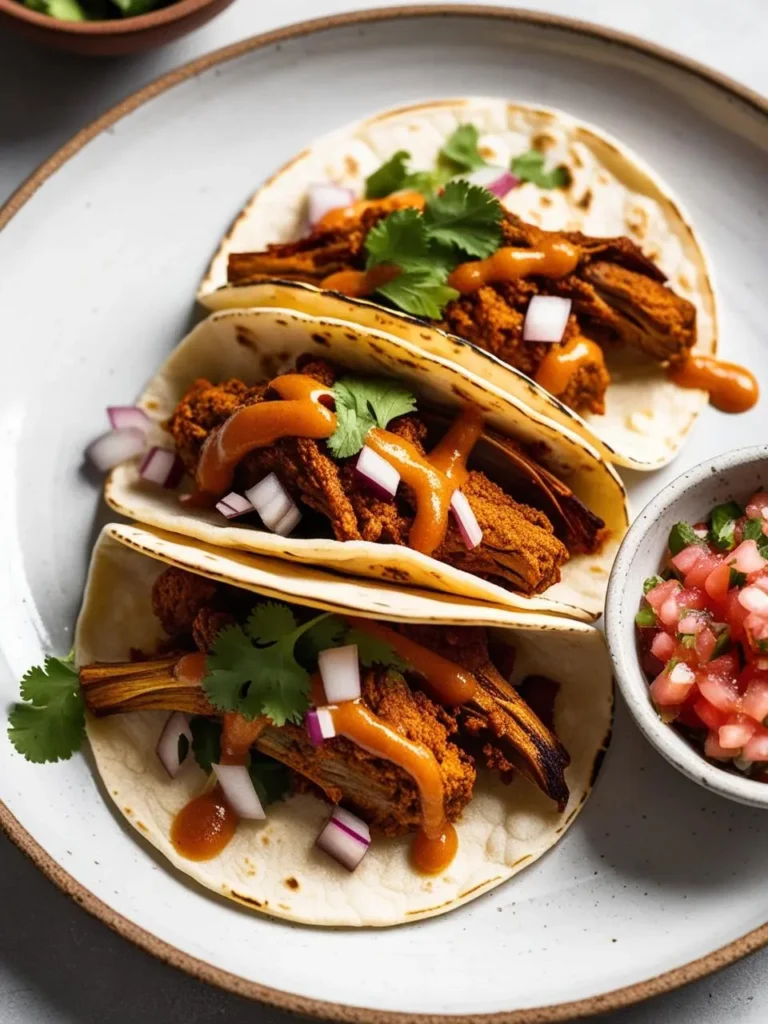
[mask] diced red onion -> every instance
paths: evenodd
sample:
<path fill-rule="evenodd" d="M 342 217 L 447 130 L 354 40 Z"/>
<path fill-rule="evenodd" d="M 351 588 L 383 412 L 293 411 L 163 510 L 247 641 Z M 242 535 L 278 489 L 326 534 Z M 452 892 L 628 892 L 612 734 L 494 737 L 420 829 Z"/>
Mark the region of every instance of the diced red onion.
<path fill-rule="evenodd" d="M 318 666 L 327 700 L 329 704 L 336 704 L 357 699 L 361 696 L 361 688 L 358 647 L 354 644 L 341 647 L 330 648 L 320 652 L 318 656 Z"/>
<path fill-rule="evenodd" d="M 324 740 L 332 738 L 336 735 L 336 731 L 331 712 L 328 707 L 321 707 L 308 710 L 305 718 L 307 730 L 310 742 L 314 746 L 320 746 Z"/>
<path fill-rule="evenodd" d="M 150 449 L 144 459 L 139 471 L 141 478 L 165 488 L 172 489 L 178 485 L 184 473 L 184 464 L 175 451 L 155 446 Z"/>
<path fill-rule="evenodd" d="M 766 561 L 760 554 L 755 540 L 749 539 L 742 542 L 732 553 L 727 560 L 728 564 L 734 567 L 737 571 L 749 574 L 754 572 L 758 572 L 766 566 Z"/>
<path fill-rule="evenodd" d="M 350 871 L 354 871 L 370 847 L 370 832 L 366 823 L 349 811 L 337 806 L 316 840 L 316 845 Z"/>
<path fill-rule="evenodd" d="M 671 682 L 677 685 L 691 685 L 695 680 L 695 674 L 691 668 L 684 662 L 678 662 L 669 673 L 669 678 Z"/>
<path fill-rule="evenodd" d="M 483 532 L 471 507 L 468 500 L 459 489 L 452 494 L 451 506 L 459 531 L 468 550 L 472 550 L 480 544 L 483 536 Z"/>
<path fill-rule="evenodd" d="M 145 411 L 136 406 L 107 407 L 107 413 L 112 429 L 135 428 L 140 430 L 146 435 L 151 422 Z"/>
<path fill-rule="evenodd" d="M 487 165 L 479 168 L 467 174 L 461 174 L 460 178 L 472 184 L 481 186 L 501 200 L 506 194 L 519 185 L 521 180 L 504 167 Z"/>
<path fill-rule="evenodd" d="M 359 478 L 382 498 L 386 499 L 396 495 L 400 480 L 400 474 L 388 461 L 367 445 L 361 449 L 355 466 L 355 470 Z"/>
<path fill-rule="evenodd" d="M 146 437 L 144 432 L 134 427 L 111 430 L 91 443 L 86 450 L 86 456 L 100 472 L 106 472 L 123 462 L 142 453 L 146 446 Z"/>
<path fill-rule="evenodd" d="M 157 756 L 170 777 L 175 778 L 188 755 L 191 748 L 193 738 L 186 715 L 180 712 L 172 712 L 166 721 L 156 747 Z M 187 742 L 186 751 L 183 756 L 179 755 L 182 736 Z"/>
<path fill-rule="evenodd" d="M 236 492 L 230 492 L 216 504 L 216 509 L 229 519 L 245 514 L 254 510 L 252 505 L 248 499 Z"/>
<path fill-rule="evenodd" d="M 749 741 L 756 730 L 757 726 L 754 722 L 745 721 L 738 723 L 722 725 L 718 731 L 718 740 L 721 747 L 726 749 L 739 750 Z"/>
<path fill-rule="evenodd" d="M 227 765 L 214 763 L 212 767 L 228 802 L 239 818 L 246 820 L 264 820 L 266 815 L 252 781 L 247 767 L 242 765 Z"/>
<path fill-rule="evenodd" d="M 525 316 L 523 327 L 523 340 L 527 342 L 540 342 L 557 343 L 561 342 L 568 322 L 572 305 L 571 299 L 556 296 L 542 295 L 535 295 L 530 301 Z"/>
<path fill-rule="evenodd" d="M 302 518 L 299 508 L 294 504 L 292 507 L 278 523 L 275 527 L 273 532 L 282 536 L 288 536 L 293 530 Z"/>
<path fill-rule="evenodd" d="M 756 613 L 762 615 L 768 614 L 768 593 L 761 589 L 755 586 L 747 586 L 738 593 L 738 601 L 747 611 Z"/>
<path fill-rule="evenodd" d="M 254 486 L 245 491 L 245 495 L 259 515 L 267 528 L 274 531 L 279 524 L 295 507 L 293 500 L 278 478 L 275 473 L 270 473 Z"/>
<path fill-rule="evenodd" d="M 351 205 L 356 197 L 351 189 L 328 183 L 312 183 L 308 189 L 308 219 L 310 226 L 314 226 L 328 213 L 332 210 Z"/>

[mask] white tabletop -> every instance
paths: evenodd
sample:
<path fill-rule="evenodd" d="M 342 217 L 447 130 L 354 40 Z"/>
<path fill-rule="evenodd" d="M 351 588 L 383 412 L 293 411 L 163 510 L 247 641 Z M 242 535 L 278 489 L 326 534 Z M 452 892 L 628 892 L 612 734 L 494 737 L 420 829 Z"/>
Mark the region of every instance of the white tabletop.
<path fill-rule="evenodd" d="M 94 920 L 58 891 L 6 839 L 0 839 L 0 1024 L 175 1024 L 206 1024 L 225 1019 L 228 1024 L 287 1024 L 291 1018 L 205 986 L 147 956 Z M 88 60 L 39 51 L 9 35 L 0 39 L 0 202 L 51 152 L 88 121 L 126 95 L 163 72 L 195 56 L 248 35 L 303 19 L 365 7 L 366 0 L 284 0 L 279 4 L 241 0 L 211 24 L 179 43 L 145 56 L 108 61 Z M 516 6 L 572 16 L 632 32 L 714 67 L 762 93 L 768 93 L 768 63 L 765 59 L 765 0 L 518 0 Z M 709 1024 L 763 1024 L 768 1018 L 768 990 L 759 984 L 768 965 L 768 949 L 708 979 L 656 1000 L 600 1018 L 608 1024 Z M 368 7 L 386 6 L 386 0 L 368 0 Z"/>

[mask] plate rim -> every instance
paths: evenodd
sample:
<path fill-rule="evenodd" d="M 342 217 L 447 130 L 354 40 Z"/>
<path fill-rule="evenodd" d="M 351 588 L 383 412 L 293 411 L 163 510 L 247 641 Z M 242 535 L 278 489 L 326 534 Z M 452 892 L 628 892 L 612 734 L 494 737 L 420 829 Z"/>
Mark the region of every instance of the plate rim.
<path fill-rule="evenodd" d="M 436 1024 L 447 1019 L 456 1024 L 553 1024 L 625 1007 L 700 979 L 768 944 L 768 922 L 699 958 L 643 981 L 579 1000 L 517 1010 L 447 1016 L 371 1009 L 307 997 L 253 982 L 190 955 L 152 934 L 109 906 L 58 864 L 0 800 L 0 829 L 36 865 L 45 876 L 86 911 L 138 947 L 195 978 L 225 990 L 297 1014 L 327 1020 L 365 1024 Z M 491 5 L 442 3 L 384 7 L 304 20 L 224 46 L 173 69 L 123 99 L 81 129 L 34 170 L 0 207 L 0 231 L 26 204 L 38 189 L 85 145 L 133 111 L 168 90 L 216 66 L 271 45 L 338 28 L 412 18 L 465 17 L 475 19 L 490 19 L 555 29 L 633 51 L 664 65 L 669 65 L 735 98 L 768 120 L 768 99 L 724 74 L 668 48 L 627 33 L 570 17 Z"/>

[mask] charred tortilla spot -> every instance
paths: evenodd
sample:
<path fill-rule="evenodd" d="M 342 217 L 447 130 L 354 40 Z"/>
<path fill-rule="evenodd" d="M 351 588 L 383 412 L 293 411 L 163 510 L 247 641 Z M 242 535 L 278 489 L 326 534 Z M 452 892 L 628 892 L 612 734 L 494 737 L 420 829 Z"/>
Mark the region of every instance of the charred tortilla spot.
<path fill-rule="evenodd" d="M 254 333 L 249 329 L 242 325 L 237 325 L 235 329 L 235 336 L 238 343 L 244 347 L 255 348 L 257 345 L 257 339 Z"/>
<path fill-rule="evenodd" d="M 576 204 L 578 207 L 586 212 L 590 210 L 593 198 L 593 194 L 591 189 L 587 189 L 583 196 Z"/>
<path fill-rule="evenodd" d="M 298 881 L 294 876 L 290 876 L 284 880 L 284 884 L 289 888 L 293 890 L 297 890 L 301 887 Z"/>
<path fill-rule="evenodd" d="M 472 888 L 460 893 L 459 899 L 464 899 L 481 889 L 488 887 L 502 880 L 502 876 L 496 876 L 493 878 L 482 882 Z"/>
<path fill-rule="evenodd" d="M 234 890 L 231 890 L 231 894 L 232 898 L 249 906 L 252 906 L 259 909 L 268 905 L 267 901 L 262 902 L 253 898 L 244 895 L 239 893 Z"/>
<path fill-rule="evenodd" d="M 347 154 L 344 159 L 344 165 L 345 169 L 350 176 L 354 176 L 358 174 L 360 168 L 358 163 L 351 155 Z"/>
<path fill-rule="evenodd" d="M 328 347 L 330 346 L 330 342 L 327 336 L 319 333 L 313 333 L 311 336 L 313 341 L 317 344 L 323 346 Z"/>

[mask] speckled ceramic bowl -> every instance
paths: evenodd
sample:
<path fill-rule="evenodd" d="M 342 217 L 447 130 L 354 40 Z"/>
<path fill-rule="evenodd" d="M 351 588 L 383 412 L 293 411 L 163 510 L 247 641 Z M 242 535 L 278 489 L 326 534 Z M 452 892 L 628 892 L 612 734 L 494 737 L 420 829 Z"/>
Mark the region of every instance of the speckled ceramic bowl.
<path fill-rule="evenodd" d="M 619 686 L 635 720 L 651 744 L 672 764 L 693 781 L 727 798 L 753 806 L 768 808 L 768 785 L 732 774 L 706 761 L 677 731 L 661 721 L 650 699 L 648 682 L 639 661 L 634 622 L 644 579 L 658 571 L 669 531 L 674 523 L 681 520 L 699 522 L 713 506 L 732 500 L 743 503 L 757 490 L 768 486 L 768 446 L 762 445 L 732 451 L 700 464 L 677 477 L 654 497 L 636 519 L 625 538 L 614 563 L 606 599 L 605 628 Z"/>

